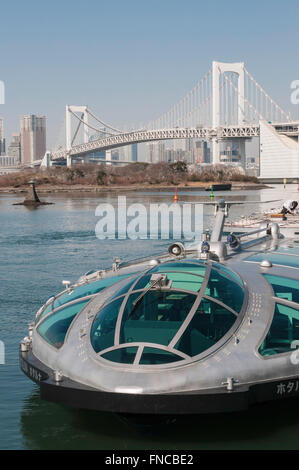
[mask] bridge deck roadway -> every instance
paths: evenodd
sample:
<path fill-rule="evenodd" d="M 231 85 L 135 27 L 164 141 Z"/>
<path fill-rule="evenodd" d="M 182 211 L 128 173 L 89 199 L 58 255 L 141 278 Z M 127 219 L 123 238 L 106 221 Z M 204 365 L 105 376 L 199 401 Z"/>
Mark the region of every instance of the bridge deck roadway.
<path fill-rule="evenodd" d="M 69 150 L 64 149 L 52 153 L 51 160 L 59 160 L 64 159 L 68 156 L 79 156 L 98 151 L 104 151 L 135 143 L 140 143 L 153 141 L 179 139 L 190 139 L 195 138 L 207 140 L 219 139 L 220 140 L 224 139 L 247 138 L 258 137 L 260 134 L 260 128 L 257 123 L 256 125 L 228 126 L 222 126 L 216 129 L 209 127 L 187 128 L 162 129 L 154 130 L 141 130 L 120 134 L 116 134 L 90 142 L 74 146 Z M 277 132 L 291 136 L 299 136 L 299 122 L 293 123 L 273 124 Z"/>

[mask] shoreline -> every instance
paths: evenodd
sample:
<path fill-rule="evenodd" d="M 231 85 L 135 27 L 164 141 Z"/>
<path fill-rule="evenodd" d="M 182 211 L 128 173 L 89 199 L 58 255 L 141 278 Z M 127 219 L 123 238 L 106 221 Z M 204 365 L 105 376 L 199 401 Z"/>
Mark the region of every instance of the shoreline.
<path fill-rule="evenodd" d="M 117 192 L 160 191 L 175 191 L 175 189 L 186 191 L 190 191 L 205 190 L 206 187 L 223 183 L 209 182 L 191 182 L 177 185 L 161 185 L 157 184 L 149 185 L 132 185 L 128 186 L 120 185 L 98 186 L 94 185 L 41 185 L 36 187 L 38 193 L 42 194 L 65 193 L 96 193 Z M 232 182 L 232 187 L 230 191 L 251 190 L 256 190 L 270 188 L 272 187 L 261 183 L 239 182 Z M 26 185 L 17 188 L 12 186 L 0 188 L 0 194 L 19 194 L 21 195 L 28 192 L 28 186 Z"/>

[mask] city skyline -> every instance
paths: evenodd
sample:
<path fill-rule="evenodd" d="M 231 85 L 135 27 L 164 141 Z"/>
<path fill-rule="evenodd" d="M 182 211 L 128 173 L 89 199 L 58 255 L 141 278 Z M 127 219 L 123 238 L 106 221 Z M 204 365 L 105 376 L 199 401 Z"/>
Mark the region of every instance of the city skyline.
<path fill-rule="evenodd" d="M 4 118 L 6 141 L 17 131 L 20 117 L 27 114 L 47 115 L 48 148 L 52 148 L 63 133 L 61 129 L 66 104 L 88 104 L 114 125 L 125 126 L 144 124 L 157 117 L 183 96 L 209 68 L 212 60 L 235 61 L 244 61 L 247 67 L 275 100 L 295 119 L 299 119 L 299 106 L 291 103 L 291 82 L 299 78 L 298 65 L 294 59 L 298 56 L 298 28 L 296 14 L 297 2 L 289 0 L 282 5 L 276 1 L 259 3 L 252 1 L 249 9 L 235 0 L 227 3 L 215 2 L 211 5 L 189 0 L 183 9 L 178 0 L 161 2 L 153 1 L 149 4 L 131 1 L 124 5 L 118 0 L 113 6 L 88 0 L 83 11 L 78 2 L 52 2 L 51 7 L 45 5 L 42 10 L 33 7 L 38 3 L 30 0 L 30 10 L 21 2 L 4 5 L 3 41 L 0 46 L 2 61 L 0 78 L 5 84 L 5 104 L 0 105 L 0 116 Z M 14 6 L 18 6 L 19 16 L 12 15 Z M 292 48 L 286 48 L 285 44 L 292 44 Z M 84 27 L 84 34 L 79 33 Z"/>

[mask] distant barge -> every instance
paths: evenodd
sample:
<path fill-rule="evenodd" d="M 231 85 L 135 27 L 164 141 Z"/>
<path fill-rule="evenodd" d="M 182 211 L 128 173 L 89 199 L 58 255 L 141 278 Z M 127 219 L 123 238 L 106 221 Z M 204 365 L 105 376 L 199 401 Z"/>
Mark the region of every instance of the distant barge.
<path fill-rule="evenodd" d="M 205 191 L 226 191 L 231 190 L 232 184 L 228 183 L 229 184 L 218 184 L 212 185 L 208 187 L 205 188 Z"/>

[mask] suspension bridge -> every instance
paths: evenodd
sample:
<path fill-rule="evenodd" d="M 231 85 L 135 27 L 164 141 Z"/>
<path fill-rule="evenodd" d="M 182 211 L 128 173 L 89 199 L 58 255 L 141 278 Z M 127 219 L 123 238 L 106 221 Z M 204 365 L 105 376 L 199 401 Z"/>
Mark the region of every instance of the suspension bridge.
<path fill-rule="evenodd" d="M 212 164 L 220 162 L 220 142 L 227 140 L 238 140 L 242 164 L 245 165 L 245 140 L 260 136 L 260 124 L 262 120 L 271 124 L 278 133 L 293 137 L 299 137 L 299 122 L 292 121 L 291 116 L 278 105 L 247 70 L 243 62 L 237 63 L 224 63 L 214 61 L 210 70 L 184 97 L 167 111 L 140 129 L 122 130 L 106 122 L 100 118 L 87 106 L 79 106 L 67 105 L 65 121 L 65 144 L 63 148 L 54 149 L 50 154 L 50 161 L 66 160 L 68 167 L 76 159 L 88 154 L 101 151 L 106 151 L 106 162 L 111 162 L 111 150 L 120 147 L 136 143 L 155 141 L 179 139 L 202 139 L 211 142 L 212 152 Z M 76 120 L 76 128 L 72 133 L 72 124 Z M 79 131 L 81 140 L 78 142 Z"/>

